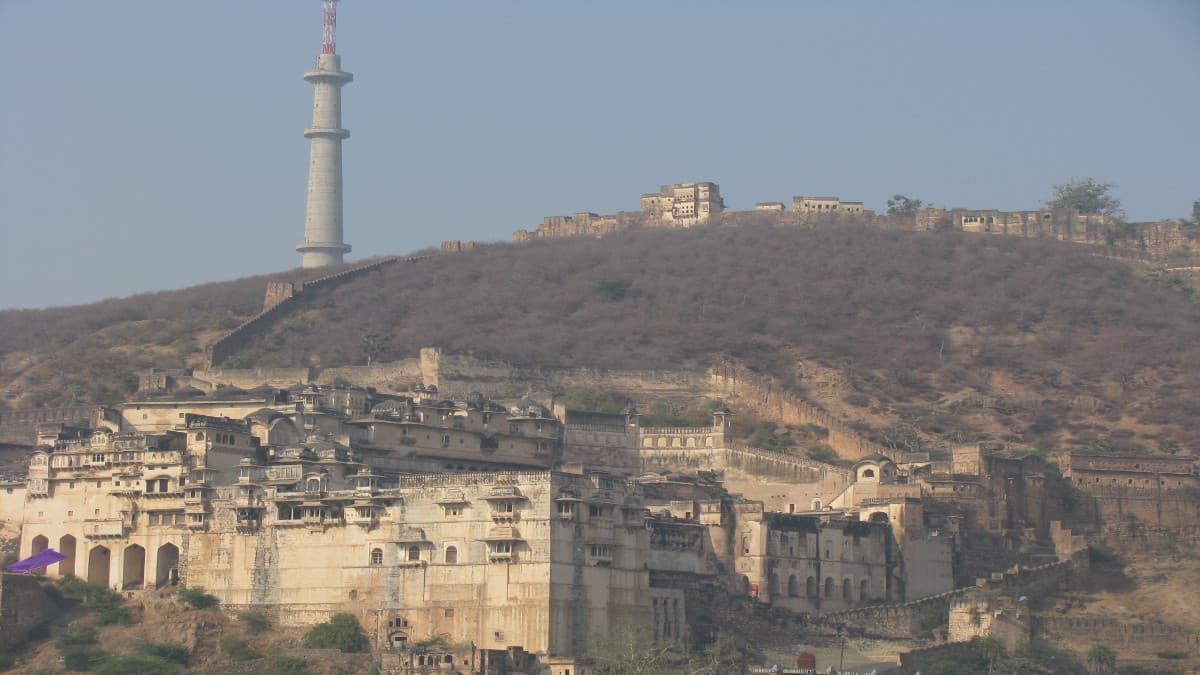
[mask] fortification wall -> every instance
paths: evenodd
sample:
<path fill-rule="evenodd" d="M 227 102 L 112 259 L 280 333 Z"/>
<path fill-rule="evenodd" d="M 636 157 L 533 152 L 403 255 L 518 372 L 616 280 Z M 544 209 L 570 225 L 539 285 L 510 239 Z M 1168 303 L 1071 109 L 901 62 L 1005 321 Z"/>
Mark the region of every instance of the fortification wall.
<path fill-rule="evenodd" d="M 266 333 L 276 322 L 301 305 L 315 289 L 338 285 L 386 265 L 402 262 L 415 262 L 431 256 L 385 258 L 331 274 L 288 288 L 286 282 L 269 284 L 264 299 L 264 310 L 205 347 L 205 361 L 209 369 L 230 358 Z"/>
<path fill-rule="evenodd" d="M 828 624 L 843 624 L 864 636 L 896 639 L 917 637 L 924 631 L 940 624 L 948 615 L 952 602 L 976 588 L 1003 591 L 1009 595 L 1024 594 L 1042 594 L 1062 585 L 1073 571 L 1085 563 L 1085 556 L 1078 556 L 1072 560 L 1057 562 L 995 574 L 991 579 L 980 579 L 975 587 L 961 588 L 899 604 L 881 605 L 846 610 L 822 615 L 818 620 Z"/>
<path fill-rule="evenodd" d="M 788 392 L 774 379 L 732 364 L 725 364 L 711 370 L 710 375 L 713 391 L 727 401 L 735 403 L 739 408 L 749 410 L 760 416 L 790 425 L 816 424 L 829 430 L 829 435 L 826 441 L 843 459 L 857 459 L 874 454 L 894 455 L 884 447 L 872 442 L 826 411 Z"/>
<path fill-rule="evenodd" d="M 7 650 L 23 642 L 31 630 L 39 624 L 48 620 L 57 614 L 58 607 L 54 600 L 42 589 L 37 576 L 2 573 L 0 577 L 0 650 Z"/>
<path fill-rule="evenodd" d="M 79 424 L 90 422 L 101 407 L 93 405 L 71 406 L 7 412 L 0 413 L 0 443 L 8 443 L 22 445 L 35 445 L 37 425 L 47 423 Z"/>
<path fill-rule="evenodd" d="M 218 385 L 222 385 L 246 389 L 251 389 L 264 385 L 277 388 L 285 388 L 297 384 L 305 384 L 311 382 L 313 371 L 307 368 L 259 368 L 245 369 L 212 368 L 208 369 L 196 369 L 192 377 Z"/>
<path fill-rule="evenodd" d="M 1146 490 L 1116 486 L 1086 486 L 1085 493 L 1104 530 L 1114 532 L 1129 528 L 1131 520 L 1136 521 L 1146 528 L 1169 531 L 1180 534 L 1200 534 L 1200 493 L 1193 489 L 1175 490 Z"/>
<path fill-rule="evenodd" d="M 807 459 L 784 454 L 739 447 L 713 448 L 671 448 L 663 449 L 643 447 L 640 451 L 643 471 L 662 469 L 677 471 L 709 471 L 733 469 L 757 475 L 802 483 L 833 481 L 846 485 L 852 480 L 851 473 L 841 468 Z"/>
<path fill-rule="evenodd" d="M 1156 623 L 1128 623 L 1108 617 L 1067 617 L 1048 615 L 1033 616 L 1033 632 L 1036 637 L 1070 643 L 1083 644 L 1106 643 L 1115 648 L 1129 647 L 1153 650 L 1194 650 L 1200 646 L 1200 634 L 1178 626 Z"/>
<path fill-rule="evenodd" d="M 414 358 L 368 366 L 347 366 L 321 369 L 316 378 L 316 383 L 324 385 L 332 385 L 341 378 L 357 386 L 374 387 L 381 391 L 393 390 L 404 391 L 411 389 L 415 384 L 422 384 L 422 371 L 419 359 Z"/>

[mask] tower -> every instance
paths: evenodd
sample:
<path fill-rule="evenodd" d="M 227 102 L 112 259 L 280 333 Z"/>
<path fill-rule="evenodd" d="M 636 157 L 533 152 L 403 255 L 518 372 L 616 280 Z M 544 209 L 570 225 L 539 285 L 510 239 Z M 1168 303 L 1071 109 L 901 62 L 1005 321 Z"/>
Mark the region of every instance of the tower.
<path fill-rule="evenodd" d="M 341 88 L 353 79 L 352 74 L 341 70 L 340 58 L 335 47 L 336 0 L 323 0 L 324 8 L 322 51 L 318 57 L 315 70 L 304 73 L 304 79 L 314 85 L 314 100 L 312 124 L 303 134 L 310 139 L 310 157 L 304 239 L 296 248 L 302 255 L 302 265 L 305 269 L 343 263 L 343 255 L 352 249 L 343 240 L 342 140 L 349 137 L 349 131 L 341 127 Z"/>

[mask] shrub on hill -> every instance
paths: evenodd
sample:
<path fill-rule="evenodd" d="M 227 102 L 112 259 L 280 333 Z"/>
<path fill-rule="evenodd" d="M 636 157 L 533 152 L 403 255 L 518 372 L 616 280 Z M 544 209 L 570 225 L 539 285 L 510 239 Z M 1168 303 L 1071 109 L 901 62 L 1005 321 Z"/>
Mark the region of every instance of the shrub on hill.
<path fill-rule="evenodd" d="M 304 642 L 306 647 L 321 649 L 337 649 L 343 652 L 350 653 L 366 651 L 369 645 L 366 637 L 354 616 L 348 613 L 337 613 L 327 622 L 313 626 L 306 635 Z"/>

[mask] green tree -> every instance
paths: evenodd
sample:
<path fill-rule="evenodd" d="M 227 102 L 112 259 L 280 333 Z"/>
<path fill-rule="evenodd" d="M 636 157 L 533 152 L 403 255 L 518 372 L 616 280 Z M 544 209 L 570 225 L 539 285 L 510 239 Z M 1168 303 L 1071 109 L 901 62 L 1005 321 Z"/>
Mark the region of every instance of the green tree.
<path fill-rule="evenodd" d="M 1073 209 L 1082 214 L 1101 214 L 1116 218 L 1123 218 L 1124 214 L 1120 200 L 1110 193 L 1117 185 L 1099 182 L 1091 178 L 1076 180 L 1054 186 L 1054 197 L 1045 204 L 1050 209 Z"/>
<path fill-rule="evenodd" d="M 918 210 L 922 208 L 923 204 L 922 200 L 906 197 L 908 196 L 897 194 L 887 201 L 887 213 L 890 215 L 915 215 Z"/>
<path fill-rule="evenodd" d="M 761 661 L 761 654 L 744 642 L 726 634 L 721 634 L 712 642 L 706 646 L 701 654 L 689 660 L 688 667 L 689 675 L 740 675 L 745 673 L 750 664 Z"/>
<path fill-rule="evenodd" d="M 351 613 L 337 613 L 327 622 L 313 626 L 304 638 L 305 646 L 312 648 L 325 649 L 337 649 L 345 653 L 364 652 L 369 647 L 367 639 L 363 633 L 359 624 Z"/>
<path fill-rule="evenodd" d="M 369 331 L 362 336 L 360 344 L 360 348 L 367 358 L 367 366 L 371 365 L 372 361 L 389 348 L 391 340 L 390 336 L 374 332 L 375 331 Z"/>
<path fill-rule="evenodd" d="M 1007 655 L 1007 650 L 1004 644 L 998 638 L 989 636 L 980 640 L 978 644 L 978 649 L 980 654 L 987 663 L 989 675 L 993 673 L 997 667 Z"/>
<path fill-rule="evenodd" d="M 1117 661 L 1117 653 L 1111 648 L 1104 644 L 1095 644 L 1087 653 L 1086 659 L 1088 664 L 1096 675 L 1105 675 L 1106 673 L 1115 672 Z"/>

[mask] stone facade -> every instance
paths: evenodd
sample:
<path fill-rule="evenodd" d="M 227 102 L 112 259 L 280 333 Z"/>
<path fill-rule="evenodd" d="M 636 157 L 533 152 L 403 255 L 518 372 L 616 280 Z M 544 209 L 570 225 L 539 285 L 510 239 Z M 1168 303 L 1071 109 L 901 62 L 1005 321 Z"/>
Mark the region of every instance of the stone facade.
<path fill-rule="evenodd" d="M 0 651 L 5 651 L 22 643 L 34 628 L 54 617 L 59 612 L 59 607 L 53 598 L 44 591 L 36 577 L 4 573 L 0 577 Z"/>
<path fill-rule="evenodd" d="M 476 395 L 459 402 L 442 399 L 435 386 L 419 386 L 407 395 L 387 395 L 357 387 L 302 385 L 222 400 L 138 401 L 102 412 L 96 429 L 47 428 L 31 458 L 22 511 L 21 556 L 54 547 L 68 557 L 44 571 L 53 577 L 69 573 L 131 593 L 178 583 L 206 588 L 229 609 L 259 608 L 290 624 L 311 624 L 341 610 L 356 614 L 380 648 L 412 661 L 406 646 L 443 633 L 454 646 L 441 656 L 466 667 L 567 668 L 614 625 L 635 626 L 665 638 L 689 640 L 694 606 L 721 589 L 793 611 L 818 613 L 904 599 L 911 535 L 892 524 L 920 519 L 918 507 L 906 512 L 882 505 L 817 513 L 771 513 L 762 502 L 723 493 L 719 485 L 641 476 L 642 452 L 731 453 L 732 412 L 717 410 L 711 428 L 640 428 L 636 409 L 609 416 L 563 411 L 560 420 L 533 401 L 504 407 Z M 912 571 L 939 568 L 950 579 L 950 556 L 913 556 Z"/>
<path fill-rule="evenodd" d="M 1200 478 L 1195 473 L 1196 459 L 1190 456 L 1088 455 L 1073 453 L 1067 456 L 1062 468 L 1064 477 L 1078 490 L 1086 496 L 1092 506 L 1095 525 L 1110 531 L 1127 529 L 1129 524 L 1193 536 L 1200 534 Z"/>

